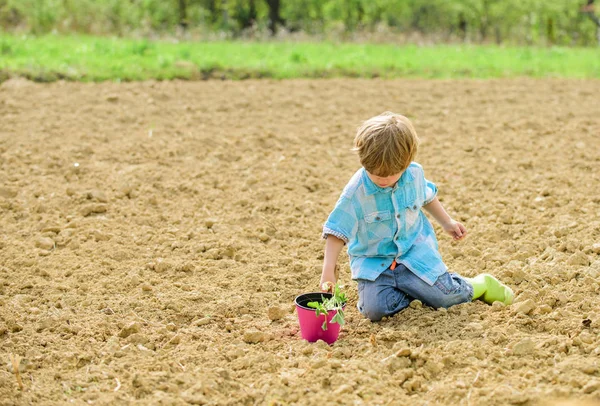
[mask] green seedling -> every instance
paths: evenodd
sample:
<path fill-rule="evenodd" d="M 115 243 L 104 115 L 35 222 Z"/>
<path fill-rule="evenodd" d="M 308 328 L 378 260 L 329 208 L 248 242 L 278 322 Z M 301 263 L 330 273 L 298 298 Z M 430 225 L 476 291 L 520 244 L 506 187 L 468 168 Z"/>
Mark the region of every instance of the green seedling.
<path fill-rule="evenodd" d="M 332 292 L 333 294 L 331 298 L 326 298 L 322 296 L 321 302 L 309 302 L 307 306 L 315 309 L 317 318 L 323 313 L 326 317 L 322 326 L 322 330 L 327 330 L 327 313 L 332 310 L 336 311 L 335 316 L 331 319 L 331 323 L 337 323 L 341 326 L 345 324 L 344 317 L 343 306 L 346 304 L 347 300 L 345 293 L 341 292 L 341 287 L 336 283 Z"/>

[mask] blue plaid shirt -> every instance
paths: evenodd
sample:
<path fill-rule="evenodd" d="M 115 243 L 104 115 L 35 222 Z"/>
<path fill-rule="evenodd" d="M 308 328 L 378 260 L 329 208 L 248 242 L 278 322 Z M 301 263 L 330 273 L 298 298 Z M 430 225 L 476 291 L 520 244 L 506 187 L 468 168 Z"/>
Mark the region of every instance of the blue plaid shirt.
<path fill-rule="evenodd" d="M 432 183 L 425 179 L 422 166 L 413 162 L 402 175 L 394 187 L 381 188 L 372 182 L 364 168 L 357 171 L 344 189 L 332 212 L 323 227 L 323 238 L 333 235 L 347 243 L 353 279 L 374 280 L 395 261 L 404 265 L 429 285 L 433 285 L 439 276 L 448 271 L 438 251 L 438 244 L 433 227 L 421 209 L 435 198 L 438 188 Z"/>

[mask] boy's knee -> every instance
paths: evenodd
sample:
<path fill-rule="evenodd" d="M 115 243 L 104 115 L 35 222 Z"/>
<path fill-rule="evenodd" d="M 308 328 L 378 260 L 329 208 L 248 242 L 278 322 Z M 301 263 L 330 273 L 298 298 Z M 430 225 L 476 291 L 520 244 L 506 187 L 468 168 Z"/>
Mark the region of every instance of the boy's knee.
<path fill-rule="evenodd" d="M 388 315 L 388 309 L 379 301 L 362 301 L 358 307 L 360 312 L 365 316 L 372 321 L 380 321 L 384 317 Z"/>

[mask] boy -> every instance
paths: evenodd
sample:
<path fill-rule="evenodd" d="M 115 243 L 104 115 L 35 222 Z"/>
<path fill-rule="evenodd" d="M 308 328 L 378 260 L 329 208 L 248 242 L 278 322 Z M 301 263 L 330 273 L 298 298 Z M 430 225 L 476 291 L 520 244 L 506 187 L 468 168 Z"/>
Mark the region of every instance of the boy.
<path fill-rule="evenodd" d="M 446 307 L 480 298 L 490 305 L 495 301 L 512 304 L 513 291 L 486 273 L 471 279 L 449 272 L 438 251 L 438 245 L 433 228 L 421 209 L 425 209 L 455 241 L 463 239 L 468 233 L 463 225 L 449 216 L 437 198 L 437 187 L 424 177 L 423 167 L 413 161 L 417 153 L 418 137 L 410 121 L 402 115 L 387 112 L 368 120 L 359 128 L 354 143 L 362 166 L 349 181 L 323 227 L 323 237 L 327 239 L 320 287 L 327 291 L 337 280 L 335 269 L 338 256 L 344 245 L 348 244 L 352 278 L 358 281 L 358 311 L 373 321 L 395 314 L 409 305 L 411 300 L 417 299 L 434 308 Z"/>

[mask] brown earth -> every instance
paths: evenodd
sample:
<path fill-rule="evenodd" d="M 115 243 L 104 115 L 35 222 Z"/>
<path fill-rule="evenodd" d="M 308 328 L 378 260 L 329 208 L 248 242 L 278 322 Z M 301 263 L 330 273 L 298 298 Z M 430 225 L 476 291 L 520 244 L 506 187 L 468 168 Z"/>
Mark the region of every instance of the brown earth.
<path fill-rule="evenodd" d="M 219 82 L 167 82 L 39 85 L 12 78 L 0 88 L 0 404 L 267 404 L 317 405 L 332 401 L 342 404 L 543 405 L 557 399 L 593 402 L 600 399 L 600 134 L 599 81 L 553 80 L 443 81 L 320 80 Z M 350 280 L 347 256 L 341 258 L 341 279 L 350 298 L 346 325 L 334 346 L 301 340 L 292 301 L 297 294 L 317 290 L 322 262 L 321 226 L 358 163 L 350 149 L 356 127 L 365 119 L 387 109 L 409 115 L 423 140 L 418 160 L 438 187 L 446 209 L 467 226 L 470 236 L 460 244 L 439 233 L 441 252 L 451 270 L 472 276 L 483 271 L 494 274 L 515 288 L 516 304 L 506 307 L 475 302 L 437 311 L 416 304 L 386 321 L 371 323 L 356 312 L 356 283 Z M 10 358 L 19 355 L 23 389 L 19 389 Z"/>

